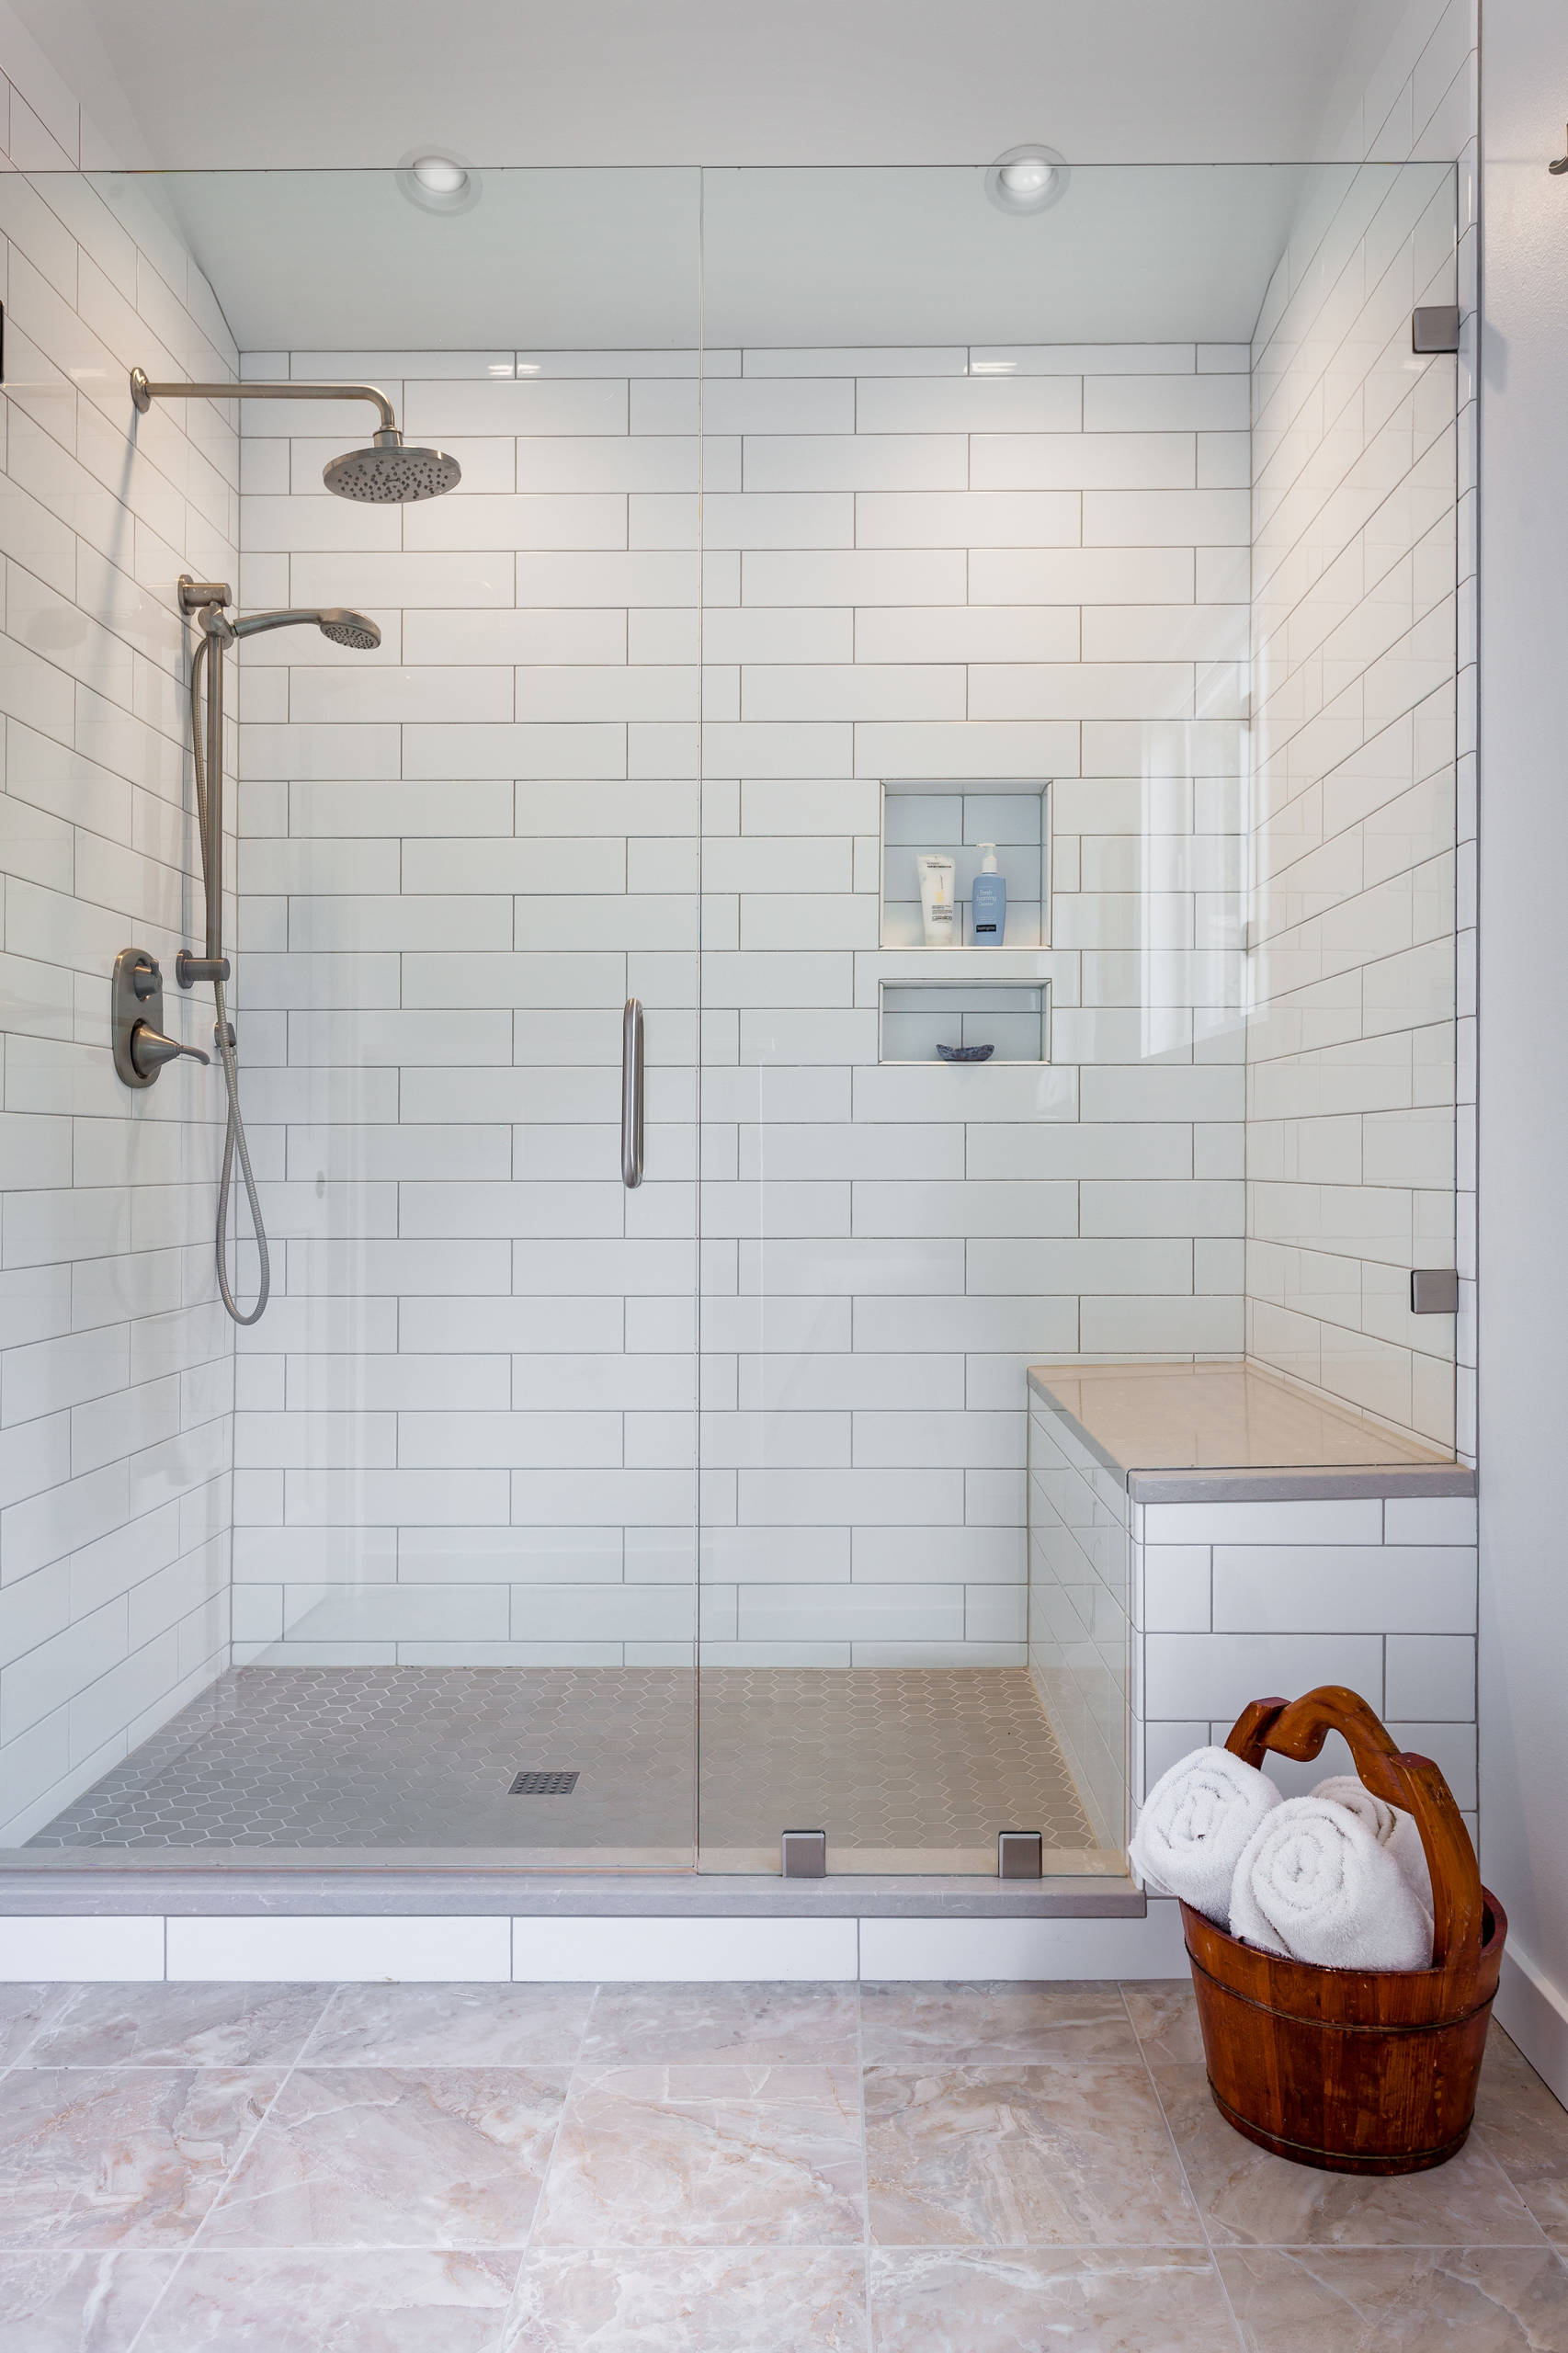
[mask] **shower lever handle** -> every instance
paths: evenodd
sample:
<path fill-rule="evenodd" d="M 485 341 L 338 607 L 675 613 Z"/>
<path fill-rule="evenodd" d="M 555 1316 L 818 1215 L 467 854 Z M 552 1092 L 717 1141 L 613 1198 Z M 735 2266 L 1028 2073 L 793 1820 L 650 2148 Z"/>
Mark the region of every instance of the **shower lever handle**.
<path fill-rule="evenodd" d="M 641 1186 L 643 1171 L 644 1036 L 642 1008 L 637 997 L 627 998 L 623 1017 L 621 1118 L 621 1175 L 623 1185 L 630 1189 Z"/>
<path fill-rule="evenodd" d="M 129 1041 L 129 1056 L 134 1070 L 142 1078 L 152 1077 L 162 1065 L 177 1058 L 190 1058 L 205 1065 L 210 1063 L 210 1057 L 199 1048 L 184 1044 L 161 1033 L 145 1022 L 139 1021 L 131 1028 Z"/>

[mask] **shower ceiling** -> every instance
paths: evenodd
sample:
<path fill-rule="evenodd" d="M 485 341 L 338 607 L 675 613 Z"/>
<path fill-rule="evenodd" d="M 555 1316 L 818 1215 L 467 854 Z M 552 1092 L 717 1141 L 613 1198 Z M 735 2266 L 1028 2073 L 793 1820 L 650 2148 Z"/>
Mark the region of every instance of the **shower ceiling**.
<path fill-rule="evenodd" d="M 245 7 L 220 0 L 10 0 L 115 153 L 128 162 L 203 166 L 392 164 L 420 142 L 443 144 L 485 164 L 986 162 L 1026 139 L 1045 139 L 1078 163 L 1134 158 L 1275 159 L 1315 156 L 1334 85 L 1354 49 L 1358 92 L 1403 16 L 1402 0 L 1137 0 L 1088 8 L 1079 0 L 469 0 L 438 32 L 427 0 L 381 0 L 372 15 L 298 0 Z"/>
<path fill-rule="evenodd" d="M 1065 200 L 1038 217 L 1009 219 L 986 200 L 983 169 L 717 169 L 702 176 L 703 316 L 710 347 L 1246 341 L 1301 194 L 1301 170 L 1290 166 L 1092 166 L 1076 168 Z M 213 286 L 242 350 L 449 349 L 679 347 L 695 340 L 699 175 L 672 170 L 489 170 L 482 203 L 458 218 L 431 217 L 407 204 L 392 172 L 298 172 L 108 176 L 100 185 L 127 216 L 149 199 L 174 219 Z M 342 254 L 356 257 L 346 284 Z"/>

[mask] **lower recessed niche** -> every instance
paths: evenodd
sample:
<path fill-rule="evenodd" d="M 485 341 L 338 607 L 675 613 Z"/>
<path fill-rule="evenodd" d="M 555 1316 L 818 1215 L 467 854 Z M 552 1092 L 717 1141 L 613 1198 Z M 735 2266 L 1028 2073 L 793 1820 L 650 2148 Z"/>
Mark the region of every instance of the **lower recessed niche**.
<path fill-rule="evenodd" d="M 975 1067 L 977 1063 L 1042 1063 L 1050 1059 L 1050 983 L 1045 981 L 1005 981 L 954 975 L 944 979 L 884 981 L 879 986 L 879 1059 L 883 1063 L 943 1063 L 949 1059 L 938 1051 L 942 1045 L 971 1057 L 953 1067 Z M 974 1056 L 971 1050 L 990 1045 L 991 1055 Z M 992 951 L 980 950 L 976 961 Z"/>

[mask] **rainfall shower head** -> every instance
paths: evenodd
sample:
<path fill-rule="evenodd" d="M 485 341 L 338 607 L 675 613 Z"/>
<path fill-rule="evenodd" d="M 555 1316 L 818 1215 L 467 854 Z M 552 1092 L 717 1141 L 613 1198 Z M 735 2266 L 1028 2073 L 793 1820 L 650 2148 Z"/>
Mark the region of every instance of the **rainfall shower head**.
<path fill-rule="evenodd" d="M 290 626 L 314 625 L 333 642 L 361 652 L 379 648 L 382 636 L 378 624 L 365 615 L 348 608 L 291 608 L 262 612 L 240 618 L 225 626 L 234 640 Z"/>
<path fill-rule="evenodd" d="M 373 386 L 308 381 L 152 382 L 140 366 L 131 372 L 131 401 L 139 414 L 146 414 L 154 398 L 180 398 L 364 401 L 378 408 L 381 423 L 370 446 L 345 453 L 324 467 L 323 483 L 335 495 L 363 503 L 415 503 L 455 489 L 462 476 L 458 460 L 436 449 L 405 446 L 389 396 Z"/>
<path fill-rule="evenodd" d="M 436 449 L 405 446 L 399 432 L 394 429 L 376 434 L 372 446 L 347 452 L 324 467 L 323 479 L 327 490 L 345 499 L 366 503 L 415 503 L 440 495 L 455 487 L 461 477 L 458 460 Z"/>

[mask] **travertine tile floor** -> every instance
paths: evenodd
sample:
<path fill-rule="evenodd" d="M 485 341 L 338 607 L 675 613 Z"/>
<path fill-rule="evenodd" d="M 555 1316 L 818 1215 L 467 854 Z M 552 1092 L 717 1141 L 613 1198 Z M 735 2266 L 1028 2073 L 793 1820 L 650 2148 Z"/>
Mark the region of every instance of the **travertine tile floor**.
<path fill-rule="evenodd" d="M 1431 2175 L 1364 2182 L 1288 2166 L 1234 2136 L 1207 2101 L 1188 1988 L 1176 1984 L 1113 1986 L 115 1986 L 0 1988 L 0 2342 L 13 2353 L 1401 2353 L 1568 2350 L 1568 2117 L 1506 2039 L 1494 2030 L 1477 2129 L 1460 2157 Z"/>

